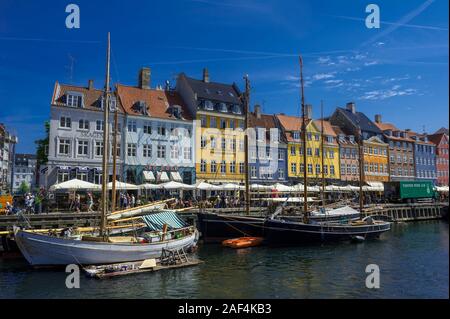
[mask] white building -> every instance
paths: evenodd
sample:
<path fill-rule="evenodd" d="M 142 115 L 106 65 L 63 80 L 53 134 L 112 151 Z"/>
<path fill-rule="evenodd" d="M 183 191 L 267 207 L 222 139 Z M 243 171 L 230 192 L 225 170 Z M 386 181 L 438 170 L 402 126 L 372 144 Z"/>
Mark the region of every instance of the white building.
<path fill-rule="evenodd" d="M 30 190 L 34 189 L 36 185 L 36 168 L 37 162 L 36 155 L 32 154 L 16 154 L 15 157 L 14 171 L 13 180 L 13 192 L 17 192 L 24 181 Z"/>
<path fill-rule="evenodd" d="M 104 100 L 103 91 L 93 88 L 93 80 L 90 80 L 87 87 L 60 84 L 56 81 L 51 102 L 48 162 L 46 167 L 40 170 L 46 177 L 41 178 L 43 186 L 48 187 L 56 183 L 75 178 L 100 184 L 102 180 L 102 168 L 104 111 L 103 113 Z M 122 175 L 124 149 L 123 134 L 121 134 L 125 120 L 122 108 L 113 95 L 110 105 L 110 111 L 118 110 L 117 161 L 117 176 Z M 114 112 L 110 112 L 110 141 L 109 145 L 110 163 L 112 162 L 112 151 Z M 112 179 L 112 168 L 109 164 L 109 179 Z"/>
<path fill-rule="evenodd" d="M 7 192 L 11 191 L 12 178 L 12 174 L 14 163 L 15 145 L 18 141 L 17 137 L 12 135 L 7 131 L 5 126 L 0 123 L 0 192 Z"/>

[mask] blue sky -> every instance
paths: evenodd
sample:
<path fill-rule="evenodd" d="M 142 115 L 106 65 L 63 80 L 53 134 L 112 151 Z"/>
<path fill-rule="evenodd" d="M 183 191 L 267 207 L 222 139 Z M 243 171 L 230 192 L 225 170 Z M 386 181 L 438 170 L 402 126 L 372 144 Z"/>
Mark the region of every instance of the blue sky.
<path fill-rule="evenodd" d="M 324 100 L 324 113 L 329 116 L 336 107 L 352 101 L 371 118 L 378 113 L 383 114 L 383 121 L 391 122 L 401 128 L 433 132 L 442 126 L 448 126 L 449 109 L 448 88 L 448 0 L 369 0 L 332 1 L 328 0 L 250 1 L 238 0 L 108 1 L 106 9 L 103 1 L 36 1 L 2 0 L 0 4 L 0 120 L 21 140 L 16 149 L 20 152 L 35 152 L 34 140 L 43 136 L 43 122 L 48 119 L 52 90 L 55 81 L 84 85 L 92 78 L 96 86 L 102 88 L 104 81 L 106 33 L 111 31 L 112 49 L 112 81 L 131 85 L 136 84 L 138 69 L 144 65 L 152 68 L 152 86 L 169 81 L 174 84 L 175 75 L 182 71 L 193 77 L 201 77 L 202 67 L 208 67 L 212 81 L 236 82 L 243 88 L 243 75 L 248 74 L 252 85 L 252 104 L 261 103 L 265 113 L 299 114 L 298 53 L 304 56 L 305 95 L 307 103 L 313 104 L 315 118 L 320 115 L 320 101 Z M 365 27 L 365 7 L 375 2 L 381 10 L 381 29 L 369 29 Z M 81 18 L 80 29 L 67 29 L 65 6 L 75 2 L 80 8 Z M 74 72 L 70 72 L 70 56 L 74 59 Z"/>

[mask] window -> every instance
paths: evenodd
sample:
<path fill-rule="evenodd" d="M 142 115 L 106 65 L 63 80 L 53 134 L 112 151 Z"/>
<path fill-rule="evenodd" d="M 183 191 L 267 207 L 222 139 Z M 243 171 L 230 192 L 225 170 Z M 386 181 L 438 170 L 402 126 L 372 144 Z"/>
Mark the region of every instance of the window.
<path fill-rule="evenodd" d="M 101 141 L 95 141 L 95 156 L 103 156 L 103 142 Z"/>
<path fill-rule="evenodd" d="M 311 174 L 313 173 L 313 165 L 312 164 L 308 164 L 308 173 Z"/>
<path fill-rule="evenodd" d="M 62 128 L 71 128 L 71 118 L 69 117 L 64 117 L 64 116 L 60 118 L 60 125 L 58 125 Z"/>
<path fill-rule="evenodd" d="M 64 182 L 69 180 L 69 173 L 67 172 L 58 172 L 58 178 L 57 176 L 58 182 L 59 183 Z"/>
<path fill-rule="evenodd" d="M 323 157 L 326 158 L 328 157 L 328 150 L 327 149 L 323 149 Z"/>
<path fill-rule="evenodd" d="M 357 166 L 354 164 L 352 164 L 351 167 L 352 174 L 355 175 L 357 174 Z"/>
<path fill-rule="evenodd" d="M 227 139 L 223 138 L 221 140 L 221 146 L 222 150 L 225 150 L 226 148 L 226 140 Z"/>
<path fill-rule="evenodd" d="M 206 116 L 202 115 L 200 118 L 201 124 L 202 127 L 206 127 Z"/>
<path fill-rule="evenodd" d="M 207 172 L 206 171 L 206 162 L 205 160 L 201 160 L 200 167 L 200 171 L 203 173 Z"/>
<path fill-rule="evenodd" d="M 119 143 L 117 143 L 116 150 L 116 156 L 119 157 L 120 157 L 121 151 L 121 144 Z"/>
<path fill-rule="evenodd" d="M 346 166 L 345 164 L 341 164 L 340 171 L 341 175 L 345 175 L 346 173 Z"/>
<path fill-rule="evenodd" d="M 315 148 L 315 155 L 316 157 L 320 157 L 320 149 L 319 148 Z"/>
<path fill-rule="evenodd" d="M 70 151 L 70 140 L 68 139 L 60 139 L 59 142 L 59 151 L 58 153 L 62 155 L 69 155 Z"/>
<path fill-rule="evenodd" d="M 71 94 L 67 94 L 67 106 L 76 107 L 82 107 L 82 97 L 81 95 Z"/>
<path fill-rule="evenodd" d="M 296 163 L 291 163 L 291 173 L 296 174 L 297 172 L 297 167 Z"/>
<path fill-rule="evenodd" d="M 312 133 L 307 133 L 307 140 L 310 141 L 312 140 Z"/>
<path fill-rule="evenodd" d="M 187 160 L 191 160 L 191 147 L 184 147 L 184 159 Z"/>
<path fill-rule="evenodd" d="M 347 167 L 346 171 L 349 176 L 351 173 L 351 164 L 347 164 L 346 167 Z"/>
<path fill-rule="evenodd" d="M 220 119 L 220 128 L 222 129 L 226 129 L 226 120 L 224 119 Z"/>
<path fill-rule="evenodd" d="M 220 170 L 222 174 L 225 174 L 226 172 L 226 163 L 227 162 L 223 161 L 222 160 Z"/>
<path fill-rule="evenodd" d="M 284 160 L 284 153 L 282 149 L 278 149 L 278 160 Z"/>
<path fill-rule="evenodd" d="M 240 174 L 244 174 L 245 172 L 245 164 L 244 162 L 240 162 L 239 165 L 239 172 Z"/>
<path fill-rule="evenodd" d="M 159 125 L 157 131 L 158 135 L 165 136 L 166 136 L 166 130 L 165 126 Z"/>
<path fill-rule="evenodd" d="M 77 154 L 87 156 L 88 154 L 88 146 L 89 142 L 87 141 L 78 141 L 78 150 Z"/>
<path fill-rule="evenodd" d="M 229 123 L 229 125 L 231 129 L 235 129 L 235 121 L 234 120 L 230 120 Z"/>
<path fill-rule="evenodd" d="M 290 148 L 291 152 L 291 155 L 294 156 L 296 155 L 296 147 L 295 146 L 291 146 Z"/>
<path fill-rule="evenodd" d="M 256 178 L 257 176 L 257 171 L 255 166 L 251 166 L 250 168 L 250 172 L 251 178 Z"/>
<path fill-rule="evenodd" d="M 212 162 L 211 160 L 210 172 L 212 173 L 216 173 L 217 171 L 217 164 L 215 160 L 213 160 Z"/>
<path fill-rule="evenodd" d="M 179 149 L 177 145 L 171 145 L 170 148 L 171 155 L 171 159 L 178 159 L 179 157 Z"/>
<path fill-rule="evenodd" d="M 135 157 L 136 155 L 136 144 L 132 143 L 128 143 L 127 146 L 127 155 L 130 157 Z"/>
<path fill-rule="evenodd" d="M 321 170 L 320 166 L 321 165 L 317 164 L 316 163 L 315 168 L 316 175 L 320 174 Z"/>
<path fill-rule="evenodd" d="M 136 132 L 137 130 L 137 128 L 136 121 L 132 120 L 128 120 L 127 125 L 128 132 Z"/>
<path fill-rule="evenodd" d="M 84 130 L 89 130 L 89 121 L 82 119 L 80 119 L 79 122 L 79 129 Z"/>
<path fill-rule="evenodd" d="M 319 134 L 315 134 L 315 140 L 318 141 L 320 140 L 320 135 Z"/>
<path fill-rule="evenodd" d="M 145 134 L 149 134 L 150 136 L 152 133 L 152 128 L 151 123 L 144 123 L 143 130 Z"/>
<path fill-rule="evenodd" d="M 213 128 L 217 128 L 217 122 L 216 117 L 210 117 L 210 127 Z"/>
<path fill-rule="evenodd" d="M 323 170 L 323 171 L 325 175 L 328 175 L 328 165 L 324 165 Z"/>
<path fill-rule="evenodd" d="M 83 181 L 87 181 L 87 173 L 83 172 L 77 172 L 76 177 L 78 179 Z"/>
<path fill-rule="evenodd" d="M 312 148 L 307 148 L 307 154 L 308 156 L 312 156 Z"/>
<path fill-rule="evenodd" d="M 335 150 L 331 149 L 329 151 L 329 157 L 330 159 L 334 159 L 334 151 Z"/>
<path fill-rule="evenodd" d="M 104 121 L 102 120 L 97 120 L 96 123 L 96 131 L 103 131 L 104 129 Z"/>
<path fill-rule="evenodd" d="M 335 174 L 335 169 L 334 165 L 330 165 L 330 175 L 334 176 Z"/>
<path fill-rule="evenodd" d="M 304 165 L 302 162 L 300 165 L 300 173 L 303 173 L 304 171 Z"/>
<path fill-rule="evenodd" d="M 205 136 L 201 136 L 201 148 L 205 148 L 207 143 L 206 138 Z"/>
<path fill-rule="evenodd" d="M 293 134 L 293 138 L 297 140 L 301 139 L 300 138 L 300 132 L 298 131 L 294 131 Z"/>
<path fill-rule="evenodd" d="M 230 173 L 234 173 L 232 174 L 236 173 L 236 162 L 232 161 L 230 164 Z"/>
<path fill-rule="evenodd" d="M 240 151 L 244 151 L 245 148 L 245 144 L 244 140 L 239 140 L 239 149 Z"/>
<path fill-rule="evenodd" d="M 279 168 L 278 171 L 278 179 L 284 179 L 284 170 L 283 168 Z"/>
<path fill-rule="evenodd" d="M 152 157 L 152 145 L 146 144 L 144 145 L 143 146 L 143 157 Z"/>
<path fill-rule="evenodd" d="M 235 153 L 236 149 L 236 138 L 234 137 L 231 141 L 231 148 Z"/>
<path fill-rule="evenodd" d="M 158 145 L 157 150 L 157 157 L 160 158 L 165 158 L 166 156 L 166 146 L 164 145 Z"/>

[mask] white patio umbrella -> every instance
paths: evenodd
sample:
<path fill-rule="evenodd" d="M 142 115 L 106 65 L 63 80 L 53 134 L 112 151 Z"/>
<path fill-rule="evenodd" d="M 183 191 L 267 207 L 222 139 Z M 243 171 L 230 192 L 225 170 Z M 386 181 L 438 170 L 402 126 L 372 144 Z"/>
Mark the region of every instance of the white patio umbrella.
<path fill-rule="evenodd" d="M 232 183 L 226 183 L 228 184 L 224 184 L 217 187 L 219 187 L 223 190 L 231 191 L 240 190 L 244 190 L 245 188 L 245 186 L 240 185 Z"/>
<path fill-rule="evenodd" d="M 96 184 L 77 179 L 73 179 L 68 181 L 57 184 L 52 185 L 50 188 L 51 191 L 58 190 L 99 190 L 101 189 L 101 185 Z"/>
<path fill-rule="evenodd" d="M 161 185 L 163 184 L 157 184 L 145 183 L 138 186 L 138 187 L 142 189 L 150 190 L 157 189 L 162 189 Z"/>
<path fill-rule="evenodd" d="M 200 183 L 196 185 L 196 189 L 209 191 L 216 190 L 220 190 L 220 187 L 204 182 L 200 182 Z"/>
<path fill-rule="evenodd" d="M 166 190 L 191 190 L 196 188 L 195 185 L 190 185 L 178 182 L 172 181 L 166 183 L 160 184 L 161 187 Z"/>
<path fill-rule="evenodd" d="M 118 181 L 116 181 L 115 186 L 116 190 L 137 190 L 140 188 L 136 185 L 127 183 Z M 111 182 L 107 184 L 107 188 L 110 189 L 112 189 L 112 182 Z"/>
<path fill-rule="evenodd" d="M 268 190 L 272 189 L 272 186 L 267 185 L 255 184 L 251 184 L 250 187 L 250 189 L 255 190 Z"/>
<path fill-rule="evenodd" d="M 280 183 L 277 183 L 272 186 L 273 188 L 274 189 L 275 189 L 280 192 L 290 192 L 294 190 L 292 187 L 284 185 Z"/>

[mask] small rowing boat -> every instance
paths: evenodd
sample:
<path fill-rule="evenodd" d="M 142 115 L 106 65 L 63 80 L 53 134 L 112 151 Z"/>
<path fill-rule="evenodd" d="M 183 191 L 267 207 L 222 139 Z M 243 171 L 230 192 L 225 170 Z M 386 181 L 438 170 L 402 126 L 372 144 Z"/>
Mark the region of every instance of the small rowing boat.
<path fill-rule="evenodd" d="M 222 245 L 225 246 L 233 248 L 244 248 L 258 246 L 263 242 L 263 238 L 261 237 L 241 237 L 239 238 L 229 239 L 222 242 Z"/>

